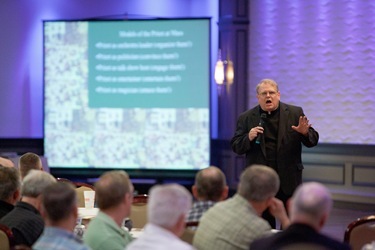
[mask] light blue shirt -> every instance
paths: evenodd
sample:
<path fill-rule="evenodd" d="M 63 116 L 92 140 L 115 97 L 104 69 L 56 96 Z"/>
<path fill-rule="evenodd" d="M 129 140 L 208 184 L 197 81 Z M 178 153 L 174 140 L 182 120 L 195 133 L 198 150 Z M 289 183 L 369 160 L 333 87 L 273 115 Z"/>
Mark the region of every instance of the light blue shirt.
<path fill-rule="evenodd" d="M 36 242 L 32 247 L 33 250 L 48 250 L 52 249 L 57 250 L 90 250 L 90 248 L 82 243 L 82 241 L 75 237 L 73 233 L 63 229 L 55 227 L 46 227 L 40 238 Z"/>

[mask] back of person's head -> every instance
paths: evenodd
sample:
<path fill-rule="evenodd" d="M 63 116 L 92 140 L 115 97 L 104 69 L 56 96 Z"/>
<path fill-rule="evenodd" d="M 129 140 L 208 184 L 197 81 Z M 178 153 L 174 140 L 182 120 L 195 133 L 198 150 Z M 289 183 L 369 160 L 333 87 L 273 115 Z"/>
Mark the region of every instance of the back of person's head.
<path fill-rule="evenodd" d="M 68 218 L 71 216 L 73 210 L 77 208 L 77 202 L 76 193 L 75 189 L 72 184 L 65 182 L 57 182 L 50 185 L 43 191 L 42 195 L 42 202 L 44 214 L 50 222 L 59 222 Z"/>
<path fill-rule="evenodd" d="M 42 163 L 40 158 L 37 154 L 29 152 L 22 155 L 19 159 L 19 161 L 18 166 L 21 173 L 21 177 L 23 178 L 27 175 L 29 171 L 33 169 L 36 170 L 43 170 Z"/>
<path fill-rule="evenodd" d="M 272 168 L 262 165 L 251 165 L 244 170 L 241 175 L 237 193 L 249 201 L 260 202 L 264 201 L 275 196 L 279 189 L 280 182 L 277 174 Z"/>
<path fill-rule="evenodd" d="M 18 192 L 17 196 L 19 196 L 19 194 L 21 186 L 21 182 L 19 170 L 15 168 L 6 167 L 0 165 L 0 200 L 11 202 L 13 205 L 18 199 L 18 197 L 12 197 L 14 196 L 16 192 Z"/>
<path fill-rule="evenodd" d="M 204 200 L 218 201 L 223 199 L 223 192 L 227 188 L 226 179 L 224 173 L 218 168 L 214 166 L 209 167 L 198 171 L 195 177 L 195 182 L 194 187 L 196 191 L 198 197 Z"/>
<path fill-rule="evenodd" d="M 22 185 L 21 192 L 22 196 L 36 198 L 39 196 L 46 187 L 56 182 L 56 179 L 50 174 L 46 172 L 37 170 L 30 170 L 23 180 Z"/>
<path fill-rule="evenodd" d="M 0 165 L 1 165 L 5 167 L 14 167 L 14 163 L 9 159 L 4 157 L 0 157 Z"/>
<path fill-rule="evenodd" d="M 164 228 L 173 228 L 182 216 L 183 221 L 191 207 L 192 203 L 192 196 L 188 190 L 184 187 L 178 184 L 167 184 L 163 185 L 156 185 L 151 188 L 149 193 L 148 206 L 148 219 L 150 223 L 157 225 Z"/>
<path fill-rule="evenodd" d="M 115 207 L 120 204 L 123 200 L 126 194 L 131 194 L 132 196 L 133 190 L 133 186 L 130 180 L 128 175 L 125 171 L 121 170 L 115 170 L 109 171 L 101 175 L 99 179 L 95 184 L 96 199 L 97 205 L 100 209 L 106 209 L 110 208 Z"/>
<path fill-rule="evenodd" d="M 296 190 L 291 200 L 290 215 L 292 222 L 299 221 L 303 221 L 312 223 L 319 227 L 324 226 L 318 223 L 324 223 L 327 216 L 330 212 L 332 207 L 332 200 L 331 195 L 327 188 L 323 185 L 319 183 L 315 182 L 308 182 L 299 186 Z M 322 218 L 325 220 L 321 222 Z"/>

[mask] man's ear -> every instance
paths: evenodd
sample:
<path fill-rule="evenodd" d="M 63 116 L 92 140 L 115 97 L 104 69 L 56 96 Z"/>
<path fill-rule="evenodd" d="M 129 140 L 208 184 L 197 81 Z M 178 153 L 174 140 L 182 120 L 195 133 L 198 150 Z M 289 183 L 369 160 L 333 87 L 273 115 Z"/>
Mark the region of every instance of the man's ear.
<path fill-rule="evenodd" d="M 326 212 L 321 218 L 319 221 L 319 226 L 318 224 L 320 230 L 321 229 L 322 229 L 324 225 L 325 225 L 328 218 L 328 214 Z"/>
<path fill-rule="evenodd" d="M 227 199 L 229 191 L 229 190 L 228 186 L 225 186 L 222 191 L 221 198 L 220 199 L 221 201 Z"/>
<path fill-rule="evenodd" d="M 127 203 L 132 204 L 133 200 L 133 197 L 131 193 L 126 193 L 124 197 L 124 202 Z"/>
<path fill-rule="evenodd" d="M 21 194 L 20 190 L 18 188 L 13 194 L 12 198 L 14 202 L 16 202 L 20 200 Z"/>
<path fill-rule="evenodd" d="M 191 189 L 192 189 L 192 193 L 195 198 L 197 199 L 198 197 L 198 193 L 197 188 L 194 184 Z"/>

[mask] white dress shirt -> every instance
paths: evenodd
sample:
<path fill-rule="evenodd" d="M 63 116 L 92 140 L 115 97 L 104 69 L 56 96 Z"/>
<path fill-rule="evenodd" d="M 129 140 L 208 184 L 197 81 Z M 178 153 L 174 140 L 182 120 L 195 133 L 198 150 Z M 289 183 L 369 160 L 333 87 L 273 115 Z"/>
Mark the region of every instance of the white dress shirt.
<path fill-rule="evenodd" d="M 137 250 L 141 249 L 144 250 L 150 249 L 155 250 L 163 250 L 167 249 L 180 250 L 194 250 L 195 248 L 187 243 L 183 241 L 178 237 L 169 231 L 163 228 L 153 224 L 148 223 L 145 227 L 144 232 L 136 239 L 131 242 L 126 248 L 126 250 Z"/>

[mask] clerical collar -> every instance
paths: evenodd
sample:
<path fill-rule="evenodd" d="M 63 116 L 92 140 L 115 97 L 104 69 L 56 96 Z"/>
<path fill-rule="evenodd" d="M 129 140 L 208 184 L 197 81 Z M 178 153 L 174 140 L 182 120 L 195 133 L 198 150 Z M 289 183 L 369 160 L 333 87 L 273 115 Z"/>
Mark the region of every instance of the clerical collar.
<path fill-rule="evenodd" d="M 277 113 L 279 113 L 280 107 L 280 105 L 278 105 L 278 106 L 275 110 L 271 111 L 264 111 L 260 106 L 260 114 L 264 113 L 268 115 L 266 116 L 272 116 Z"/>

